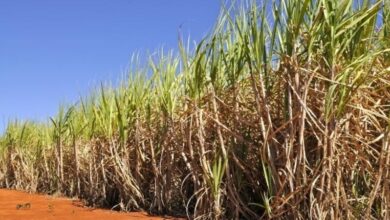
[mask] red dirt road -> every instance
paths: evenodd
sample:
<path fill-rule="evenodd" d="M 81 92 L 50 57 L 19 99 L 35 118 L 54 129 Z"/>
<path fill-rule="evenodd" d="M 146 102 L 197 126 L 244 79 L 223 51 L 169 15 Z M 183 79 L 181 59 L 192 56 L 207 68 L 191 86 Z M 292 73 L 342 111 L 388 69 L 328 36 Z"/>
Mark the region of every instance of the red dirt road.
<path fill-rule="evenodd" d="M 75 204 L 71 199 L 54 197 L 50 196 L 33 194 L 11 190 L 0 189 L 0 220 L 77 220 L 107 220 L 105 219 L 114 220 L 134 220 L 138 219 L 143 220 L 160 220 L 165 218 L 149 216 L 145 213 L 138 212 L 130 213 L 121 213 L 113 211 L 98 209 L 92 209 Z"/>

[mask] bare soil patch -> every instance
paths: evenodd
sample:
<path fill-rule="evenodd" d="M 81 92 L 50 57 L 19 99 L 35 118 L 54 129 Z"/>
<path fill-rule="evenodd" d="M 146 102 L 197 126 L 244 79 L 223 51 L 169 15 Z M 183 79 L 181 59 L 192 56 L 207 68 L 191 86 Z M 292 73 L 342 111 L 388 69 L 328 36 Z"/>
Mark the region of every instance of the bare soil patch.
<path fill-rule="evenodd" d="M 139 212 L 126 213 L 100 209 L 96 209 L 85 207 L 81 202 L 67 198 L 55 197 L 46 195 L 30 194 L 29 193 L 12 190 L 0 189 L 0 220 L 60 220 L 72 220 L 76 219 L 81 220 L 133 220 L 137 219 L 144 220 L 152 220 L 171 219 L 173 218 L 168 218 L 149 216 L 147 213 Z"/>

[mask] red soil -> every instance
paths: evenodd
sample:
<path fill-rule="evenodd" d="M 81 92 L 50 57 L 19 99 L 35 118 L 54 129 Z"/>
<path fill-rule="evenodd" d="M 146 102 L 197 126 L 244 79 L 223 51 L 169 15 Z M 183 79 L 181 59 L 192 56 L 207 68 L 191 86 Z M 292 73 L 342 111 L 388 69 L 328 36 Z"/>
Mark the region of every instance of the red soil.
<path fill-rule="evenodd" d="M 80 202 L 66 198 L 62 198 L 43 195 L 31 194 L 23 192 L 11 190 L 0 189 L 0 220 L 75 220 L 73 219 L 82 220 L 107 220 L 105 219 L 114 220 L 133 220 L 137 219 L 144 220 L 160 220 L 165 218 L 149 216 L 145 213 L 139 212 L 127 213 L 123 213 L 113 211 L 83 207 Z"/>

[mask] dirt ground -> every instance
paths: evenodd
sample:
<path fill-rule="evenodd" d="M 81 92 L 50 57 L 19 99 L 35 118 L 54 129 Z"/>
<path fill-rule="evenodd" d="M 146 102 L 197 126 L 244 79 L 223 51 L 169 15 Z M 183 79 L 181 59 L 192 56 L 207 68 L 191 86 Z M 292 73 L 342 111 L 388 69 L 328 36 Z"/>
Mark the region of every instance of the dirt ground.
<path fill-rule="evenodd" d="M 122 213 L 108 210 L 96 209 L 85 207 L 79 202 L 68 198 L 61 198 L 44 195 L 31 194 L 13 190 L 0 189 L 0 220 L 75 220 L 73 219 L 82 220 L 136 220 L 134 219 L 148 220 L 175 219 L 173 218 L 166 218 L 149 216 L 145 213 L 140 212 L 126 213 Z"/>

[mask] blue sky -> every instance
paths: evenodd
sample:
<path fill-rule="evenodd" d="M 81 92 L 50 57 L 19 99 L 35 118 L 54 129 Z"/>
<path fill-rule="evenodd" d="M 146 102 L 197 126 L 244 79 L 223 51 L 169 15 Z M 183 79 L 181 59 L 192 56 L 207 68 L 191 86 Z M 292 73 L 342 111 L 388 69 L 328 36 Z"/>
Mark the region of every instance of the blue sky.
<path fill-rule="evenodd" d="M 121 77 L 129 64 L 131 55 L 136 52 L 152 52 L 162 47 L 176 49 L 179 28 L 186 36 L 190 35 L 192 40 L 198 41 L 209 32 L 219 13 L 220 1 L 216 0 L 33 0 L 0 0 L 0 132 L 2 132 L 8 120 L 16 118 L 23 120 L 45 120 L 50 116 L 55 115 L 60 103 L 71 103 L 76 101 L 80 95 L 87 95 L 89 91 L 101 81 L 115 81 Z"/>

